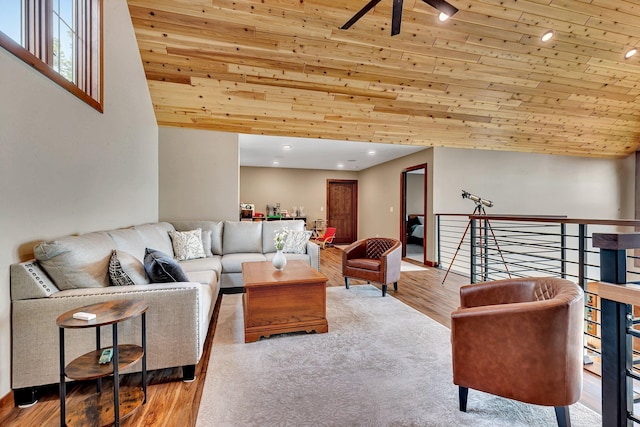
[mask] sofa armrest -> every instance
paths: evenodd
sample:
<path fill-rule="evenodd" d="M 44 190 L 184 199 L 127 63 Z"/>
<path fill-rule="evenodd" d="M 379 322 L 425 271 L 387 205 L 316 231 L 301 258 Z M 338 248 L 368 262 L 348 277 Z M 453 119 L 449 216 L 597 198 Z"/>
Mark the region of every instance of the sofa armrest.
<path fill-rule="evenodd" d="M 309 241 L 307 242 L 306 253 L 309 255 L 311 267 L 319 271 L 320 267 L 320 249 L 319 245 L 314 242 Z"/>
<path fill-rule="evenodd" d="M 35 259 L 28 261 L 10 265 L 10 277 L 11 301 L 26 299 L 48 297 L 60 291 Z"/>
<path fill-rule="evenodd" d="M 86 305 L 118 299 L 133 300 L 144 300 L 149 306 L 147 313 L 147 366 L 149 370 L 197 364 L 201 355 L 202 343 L 206 337 L 200 332 L 202 302 L 201 293 L 207 291 L 206 286 L 194 283 L 173 283 L 86 289 L 76 289 L 60 291 L 48 298 L 18 300 L 12 302 L 12 389 L 56 383 L 60 380 L 57 361 L 58 337 L 57 317 L 64 312 Z M 96 334 L 94 328 L 66 331 L 65 336 L 65 361 L 69 362 L 80 355 L 95 349 Z M 119 342 L 141 344 L 141 322 L 138 318 L 118 324 Z M 101 342 L 104 347 L 111 344 L 111 328 L 101 328 Z M 49 359 L 42 359 L 45 354 L 54 355 Z M 136 364 L 132 370 L 140 370 L 140 365 Z"/>

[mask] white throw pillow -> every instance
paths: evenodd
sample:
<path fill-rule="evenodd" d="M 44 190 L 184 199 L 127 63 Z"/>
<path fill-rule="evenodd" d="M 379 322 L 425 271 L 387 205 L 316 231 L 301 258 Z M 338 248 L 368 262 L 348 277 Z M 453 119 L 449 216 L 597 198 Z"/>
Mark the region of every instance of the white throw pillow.
<path fill-rule="evenodd" d="M 302 254 L 306 253 L 306 247 L 312 233 L 311 231 L 293 231 L 288 233 L 284 244 L 283 251 L 285 253 L 291 253 Z"/>
<path fill-rule="evenodd" d="M 180 261 L 199 258 L 204 258 L 205 254 L 202 239 L 202 230 L 200 228 L 193 230 L 184 232 L 174 231 L 168 231 L 171 238 L 174 252 L 174 258 Z"/>

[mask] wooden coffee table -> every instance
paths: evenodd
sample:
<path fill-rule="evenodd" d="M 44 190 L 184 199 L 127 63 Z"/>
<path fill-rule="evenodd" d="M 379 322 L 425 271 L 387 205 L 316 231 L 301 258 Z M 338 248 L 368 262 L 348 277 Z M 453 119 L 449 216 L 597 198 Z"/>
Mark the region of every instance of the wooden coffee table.
<path fill-rule="evenodd" d="M 298 260 L 289 261 L 283 271 L 276 271 L 271 262 L 246 262 L 242 264 L 242 269 L 245 292 L 243 299 L 245 343 L 258 341 L 262 336 L 267 337 L 276 334 L 300 331 L 323 333 L 328 332 L 328 323 L 326 319 L 326 287 L 327 277 L 311 267 L 306 262 Z"/>

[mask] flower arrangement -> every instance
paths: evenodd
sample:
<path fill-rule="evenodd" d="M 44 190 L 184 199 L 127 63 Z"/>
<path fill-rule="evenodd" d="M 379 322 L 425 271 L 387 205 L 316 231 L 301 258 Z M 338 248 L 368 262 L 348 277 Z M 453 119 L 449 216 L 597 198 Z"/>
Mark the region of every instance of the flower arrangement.
<path fill-rule="evenodd" d="M 274 234 L 274 240 L 275 246 L 277 250 L 282 250 L 284 246 L 289 230 L 286 226 L 283 230 Z"/>

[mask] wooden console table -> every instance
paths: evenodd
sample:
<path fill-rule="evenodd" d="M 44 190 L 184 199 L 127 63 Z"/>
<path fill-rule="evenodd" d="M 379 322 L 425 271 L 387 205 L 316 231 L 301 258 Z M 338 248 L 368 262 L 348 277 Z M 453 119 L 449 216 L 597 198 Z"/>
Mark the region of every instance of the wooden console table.
<path fill-rule="evenodd" d="M 288 262 L 284 270 L 277 272 L 270 261 L 260 262 L 246 262 L 242 264 L 242 269 L 245 292 L 243 299 L 245 339 L 246 343 L 259 340 L 263 336 L 268 337 L 273 334 L 301 331 L 323 333 L 328 332 L 328 323 L 326 317 L 326 287 L 327 277 L 311 267 L 305 261 L 293 260 Z"/>
<path fill-rule="evenodd" d="M 59 328 L 60 350 L 60 426 L 84 423 L 102 426 L 112 424 L 119 427 L 120 421 L 146 402 L 147 388 L 146 355 L 146 312 L 149 306 L 142 301 L 128 300 L 116 300 L 86 306 L 71 310 L 59 316 L 56 322 Z M 65 366 L 65 345 L 64 330 L 74 328 L 96 328 L 96 350 L 78 357 Z M 97 393 L 87 398 L 66 414 L 66 378 L 77 380 L 97 380 Z M 142 329 L 142 345 L 119 344 L 117 326 L 121 322 L 141 315 Z M 124 387 L 121 391 L 119 383 L 119 372 L 135 363 L 142 359 L 142 388 Z M 112 343 L 113 353 L 112 362 L 99 365 L 98 361 L 103 350 L 100 343 L 100 326 L 112 325 Z M 103 394 L 101 379 L 113 375 L 113 394 L 107 393 Z M 84 312 L 96 314 L 96 318 L 88 321 L 72 318 L 76 312 Z"/>

